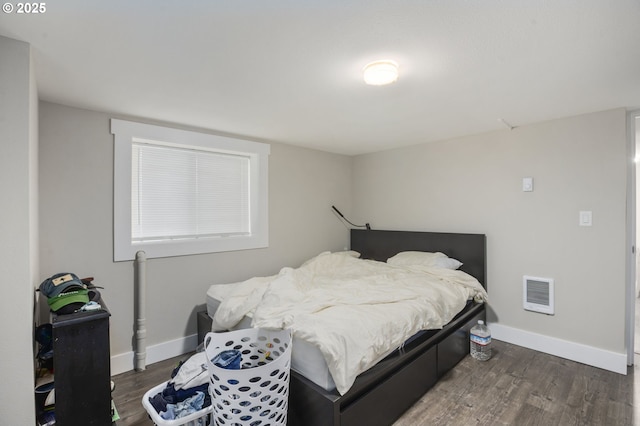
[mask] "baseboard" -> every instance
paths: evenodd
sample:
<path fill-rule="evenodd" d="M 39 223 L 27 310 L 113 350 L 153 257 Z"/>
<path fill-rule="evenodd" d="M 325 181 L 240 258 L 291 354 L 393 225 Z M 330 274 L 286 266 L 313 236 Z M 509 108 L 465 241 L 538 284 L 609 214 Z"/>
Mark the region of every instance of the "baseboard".
<path fill-rule="evenodd" d="M 610 371 L 625 375 L 627 374 L 627 356 L 623 353 L 618 353 L 585 345 L 526 331 L 502 325 L 498 323 L 487 324 L 491 330 L 492 338 L 567 359 Z"/>
<path fill-rule="evenodd" d="M 492 334 L 492 338 L 574 361 L 621 374 L 627 375 L 627 359 L 626 354 L 614 352 L 518 329 L 502 325 L 498 323 L 488 323 Z M 193 351 L 197 346 L 197 333 L 192 335 L 147 347 L 146 354 L 146 365 L 161 361 Z M 111 374 L 115 375 L 135 369 L 134 360 L 135 352 L 131 351 L 111 357 Z"/>
<path fill-rule="evenodd" d="M 183 338 L 182 338 L 150 346 L 146 348 L 146 354 L 145 365 L 151 364 L 194 351 L 197 346 L 197 333 Z M 135 369 L 135 352 L 132 351 L 116 355 L 111 357 L 111 375 L 115 375 Z"/>

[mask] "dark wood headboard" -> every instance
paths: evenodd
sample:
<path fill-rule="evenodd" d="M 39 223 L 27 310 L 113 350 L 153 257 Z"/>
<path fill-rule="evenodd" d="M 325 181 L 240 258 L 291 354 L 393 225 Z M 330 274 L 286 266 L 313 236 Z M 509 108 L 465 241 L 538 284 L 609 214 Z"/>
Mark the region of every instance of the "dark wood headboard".
<path fill-rule="evenodd" d="M 359 252 L 362 258 L 385 261 L 390 257 L 402 251 L 412 251 L 441 252 L 462 262 L 461 270 L 473 276 L 486 288 L 486 236 L 482 234 L 470 234 L 404 231 L 366 230 L 351 229 L 351 249 Z"/>

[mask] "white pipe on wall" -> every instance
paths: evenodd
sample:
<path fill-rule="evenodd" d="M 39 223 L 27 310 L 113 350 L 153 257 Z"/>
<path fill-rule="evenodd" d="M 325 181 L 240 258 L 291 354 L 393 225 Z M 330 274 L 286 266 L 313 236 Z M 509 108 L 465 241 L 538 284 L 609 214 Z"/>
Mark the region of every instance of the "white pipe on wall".
<path fill-rule="evenodd" d="M 146 253 L 143 251 L 138 251 L 135 258 L 136 274 L 137 308 L 137 314 L 135 332 L 136 347 L 135 350 L 135 358 L 134 362 L 136 371 L 143 371 L 146 367 L 146 321 L 145 317 L 146 313 Z"/>

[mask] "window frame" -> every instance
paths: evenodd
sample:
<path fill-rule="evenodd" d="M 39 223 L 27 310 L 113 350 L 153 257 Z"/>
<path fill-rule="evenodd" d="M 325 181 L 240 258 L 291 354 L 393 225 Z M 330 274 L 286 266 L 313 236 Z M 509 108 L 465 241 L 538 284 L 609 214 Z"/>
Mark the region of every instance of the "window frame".
<path fill-rule="evenodd" d="M 262 248 L 268 247 L 268 159 L 270 152 L 270 145 L 268 144 L 161 126 L 115 119 L 111 119 L 111 132 L 114 136 L 114 261 L 122 261 L 133 260 L 138 251 L 144 251 L 147 258 L 169 257 Z M 132 201 L 131 183 L 132 179 L 132 143 L 144 141 L 190 149 L 213 151 L 228 154 L 248 156 L 250 160 L 249 172 L 250 182 L 250 211 L 251 233 L 247 235 L 235 235 L 175 240 L 133 242 L 131 221 Z"/>

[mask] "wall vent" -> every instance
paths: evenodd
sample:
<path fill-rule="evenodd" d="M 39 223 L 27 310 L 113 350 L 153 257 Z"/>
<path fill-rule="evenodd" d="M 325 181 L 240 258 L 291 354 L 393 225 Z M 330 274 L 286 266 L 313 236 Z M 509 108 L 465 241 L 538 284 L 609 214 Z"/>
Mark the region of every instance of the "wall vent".
<path fill-rule="evenodd" d="M 523 301 L 524 309 L 526 310 L 553 315 L 554 313 L 554 280 L 550 278 L 544 278 L 528 276 L 523 276 Z"/>

